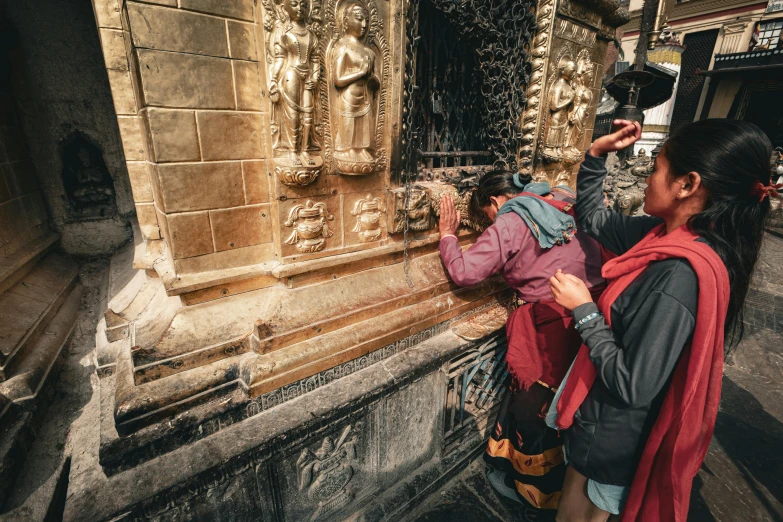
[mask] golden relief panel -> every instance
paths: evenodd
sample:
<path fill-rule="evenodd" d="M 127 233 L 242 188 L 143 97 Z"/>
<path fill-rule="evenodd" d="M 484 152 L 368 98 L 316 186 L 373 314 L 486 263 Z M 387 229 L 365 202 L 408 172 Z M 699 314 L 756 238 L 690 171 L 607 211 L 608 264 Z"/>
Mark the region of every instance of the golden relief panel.
<path fill-rule="evenodd" d="M 378 241 L 384 238 L 384 232 L 387 227 L 386 218 L 386 203 L 380 195 L 366 194 L 350 204 L 346 195 L 346 207 L 353 219 L 354 225 L 350 232 L 351 234 L 347 234 L 346 241 L 352 243 L 357 241 L 363 243 Z M 351 235 L 355 239 L 351 242 Z"/>
<path fill-rule="evenodd" d="M 322 98 L 328 114 L 325 124 L 326 145 L 325 154 L 331 172 L 348 175 L 363 175 L 384 169 L 387 161 L 386 150 L 383 146 L 387 91 L 390 61 L 389 48 L 374 0 L 329 0 L 326 5 L 326 26 L 331 38 L 325 47 L 325 68 L 327 72 L 327 80 L 322 87 Z"/>
<path fill-rule="evenodd" d="M 309 4 L 306 0 L 283 0 L 278 3 L 268 0 L 261 0 L 265 10 L 266 48 L 268 71 L 268 88 L 271 105 L 271 129 L 274 171 L 279 180 L 286 185 L 303 186 L 314 182 L 322 170 L 320 112 L 317 91 L 320 80 L 319 23 L 310 13 Z"/>

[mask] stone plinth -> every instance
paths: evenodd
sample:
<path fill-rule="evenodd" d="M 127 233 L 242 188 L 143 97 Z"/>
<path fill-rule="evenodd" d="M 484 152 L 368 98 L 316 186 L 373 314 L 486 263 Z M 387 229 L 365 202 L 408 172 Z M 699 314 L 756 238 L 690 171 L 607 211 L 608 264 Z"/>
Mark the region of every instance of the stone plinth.
<path fill-rule="evenodd" d="M 492 393 L 492 375 L 503 355 L 504 339 L 491 336 L 480 342 L 465 342 L 448 329 L 414 346 L 391 348 L 393 354 L 359 371 L 348 371 L 340 378 L 317 387 L 304 384 L 272 400 L 273 409 L 265 401 L 236 402 L 237 394 L 227 393 L 219 401 L 230 405 L 235 422 L 206 418 L 197 427 L 209 436 L 192 433 L 190 445 L 169 451 L 153 446 L 146 450 L 145 461 L 126 471 L 127 465 L 110 470 L 99 465 L 98 440 L 84 441 L 85 453 L 76 453 L 72 467 L 80 472 L 72 476 L 64 520 L 149 519 L 284 519 L 343 520 L 357 511 L 369 520 L 394 520 L 437 484 L 448 471 L 482 448 L 485 433 L 502 395 Z M 101 379 L 101 408 L 111 410 L 116 377 Z M 105 417 L 101 427 L 101 455 L 107 440 L 120 438 Z M 478 388 L 472 382 L 487 383 L 491 384 Z"/>
<path fill-rule="evenodd" d="M 470 318 L 465 337 L 478 340 L 501 330 L 512 293 L 498 276 L 462 290 L 449 281 L 437 251 L 439 198 L 449 192 L 465 212 L 459 242 L 468 247 L 484 224 L 466 213 L 471 188 L 487 164 L 428 176 L 416 167 L 411 111 L 417 109 L 417 85 L 432 78 L 416 77 L 418 1 L 405 5 L 377 0 L 314 0 L 310 3 L 183 0 L 179 3 L 93 0 L 139 217 L 135 246 L 113 259 L 104 318 L 96 337 L 96 362 L 101 380 L 101 428 L 94 435 L 94 459 L 82 467 L 67 508 L 67 519 L 214 517 L 228 510 L 238 518 L 335 519 L 361 509 L 381 519 L 415 496 L 404 483 L 386 500 L 366 503 L 404 479 L 433 481 L 447 474 L 452 457 L 478 447 L 459 448 L 465 434 L 481 435 L 506 375 L 497 349 L 457 339 L 449 328 Z M 564 1 L 555 15 L 553 0 L 541 0 L 537 13 L 550 23 L 538 41 L 556 33 L 559 46 L 546 45 L 536 59 L 547 64 L 550 51 L 572 53 L 583 75 L 601 61 L 617 5 L 608 0 L 596 8 Z M 580 130 L 588 132 L 597 95 L 591 81 L 579 100 Z M 480 391 L 462 370 L 474 364 L 493 369 Z M 493 156 L 493 151 L 456 151 L 466 158 Z M 526 86 L 513 84 L 513 95 L 518 100 Z M 105 505 L 92 505 L 94 495 L 109 499 Z M 588 136 L 580 133 L 573 146 L 580 147 Z"/>

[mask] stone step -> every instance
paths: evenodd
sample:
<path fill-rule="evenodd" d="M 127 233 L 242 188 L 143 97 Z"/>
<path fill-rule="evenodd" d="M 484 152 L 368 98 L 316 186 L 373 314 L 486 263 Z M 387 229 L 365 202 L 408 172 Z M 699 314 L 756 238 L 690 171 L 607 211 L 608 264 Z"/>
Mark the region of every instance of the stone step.
<path fill-rule="evenodd" d="M 83 287 L 78 283 L 67 297 L 53 318 L 45 327 L 34 346 L 21 355 L 14 367 L 12 376 L 0 384 L 0 394 L 28 411 L 36 410 L 46 394 L 41 392 L 52 387 L 46 385 L 52 383 L 56 378 L 66 347 L 72 336 L 81 302 Z"/>
<path fill-rule="evenodd" d="M 30 272 L 35 265 L 58 240 L 58 234 L 51 232 L 47 232 L 40 237 L 28 242 L 12 254 L 0 259 L 0 294 L 6 291 L 13 286 L 21 279 Z"/>
<path fill-rule="evenodd" d="M 78 264 L 58 253 L 53 253 L 46 256 L 23 278 L 0 296 L 0 382 L 14 375 L 13 368 L 36 342 L 77 283 Z"/>

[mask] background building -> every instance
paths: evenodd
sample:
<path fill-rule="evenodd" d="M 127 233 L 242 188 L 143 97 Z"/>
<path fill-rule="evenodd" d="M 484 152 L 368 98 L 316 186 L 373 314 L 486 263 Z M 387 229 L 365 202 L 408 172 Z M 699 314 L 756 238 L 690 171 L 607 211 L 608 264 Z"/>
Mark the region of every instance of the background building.
<path fill-rule="evenodd" d="M 760 2 L 751 0 L 678 0 L 670 11 L 669 24 L 683 48 L 679 56 L 667 52 L 665 57 L 660 49 L 651 52 L 648 60 L 672 68 L 671 58 L 680 58 L 680 63 L 673 62 L 680 70 L 676 93 L 671 102 L 646 112 L 646 141 L 653 139 L 662 141 L 672 131 L 689 122 L 701 119 L 726 117 L 747 120 L 759 125 L 769 136 L 775 147 L 783 146 L 783 111 L 780 101 L 783 90 L 783 43 L 780 38 L 783 27 L 783 1 L 774 0 Z M 622 47 L 626 61 L 633 61 L 638 37 L 643 0 L 632 0 L 629 7 L 632 19 L 623 28 Z M 668 124 L 661 123 L 662 111 L 668 111 Z M 662 63 L 655 57 L 661 54 Z"/>

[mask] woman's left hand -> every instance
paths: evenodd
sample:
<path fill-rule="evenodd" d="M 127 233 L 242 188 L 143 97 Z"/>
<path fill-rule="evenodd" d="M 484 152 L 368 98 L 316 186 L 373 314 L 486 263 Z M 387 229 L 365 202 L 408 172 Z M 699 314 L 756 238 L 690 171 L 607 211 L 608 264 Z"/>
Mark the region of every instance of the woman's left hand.
<path fill-rule="evenodd" d="M 573 310 L 583 304 L 593 301 L 591 294 L 584 281 L 573 275 L 565 273 L 558 269 L 553 277 L 550 278 L 550 290 L 555 301 L 560 305 L 569 310 Z"/>

